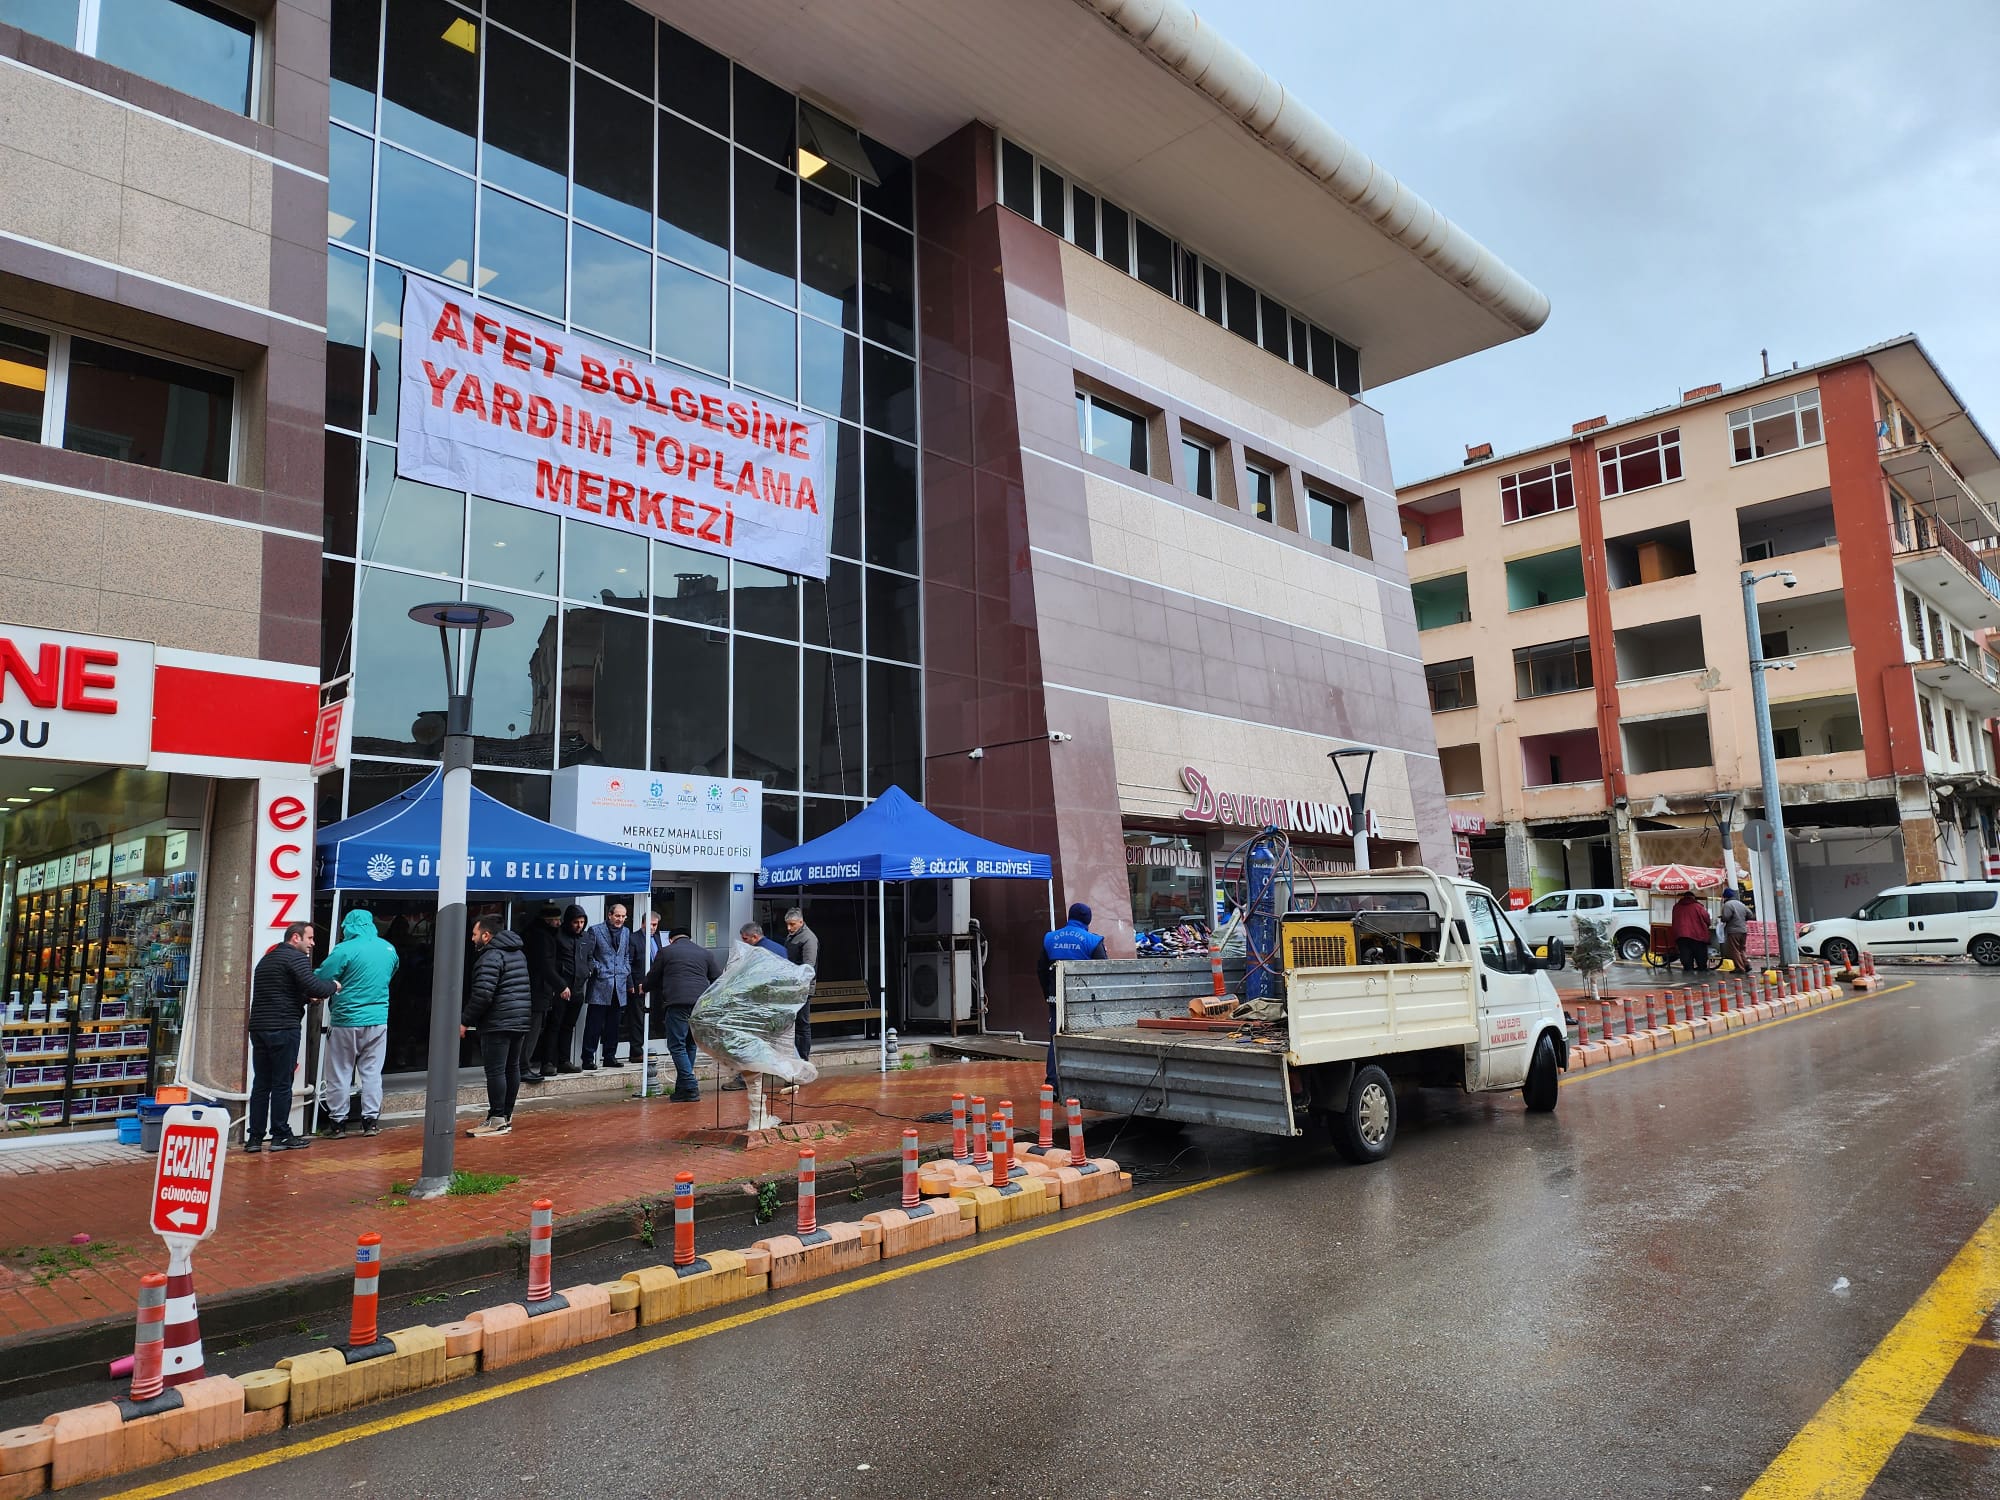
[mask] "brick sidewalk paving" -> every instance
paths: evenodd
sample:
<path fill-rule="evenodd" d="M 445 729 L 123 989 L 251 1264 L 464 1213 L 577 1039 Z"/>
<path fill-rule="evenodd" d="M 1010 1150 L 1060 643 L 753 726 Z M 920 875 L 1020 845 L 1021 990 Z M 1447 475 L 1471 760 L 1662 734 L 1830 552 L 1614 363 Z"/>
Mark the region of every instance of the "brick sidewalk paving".
<path fill-rule="evenodd" d="M 370 1229 L 384 1234 L 386 1261 L 526 1231 L 531 1202 L 546 1195 L 556 1203 L 558 1237 L 562 1218 L 670 1196 L 675 1173 L 690 1170 L 701 1188 L 796 1174 L 798 1146 L 789 1142 L 746 1150 L 688 1140 L 717 1121 L 716 1095 L 691 1106 L 633 1099 L 519 1110 L 510 1136 L 474 1141 L 461 1132 L 478 1117 L 461 1114 L 456 1164 L 462 1170 L 517 1174 L 521 1180 L 494 1194 L 391 1205 L 391 1187 L 420 1175 L 421 1124 L 391 1126 L 375 1139 L 318 1140 L 308 1151 L 247 1156 L 232 1151 L 225 1174 L 220 1228 L 195 1256 L 198 1295 L 206 1303 L 351 1268 L 355 1238 Z M 140 1274 L 165 1268 L 164 1246 L 144 1226 L 152 1160 L 133 1148 L 91 1147 L 89 1162 L 54 1144 L 41 1171 L 19 1170 L 40 1151 L 21 1153 L 0 1174 L 0 1349 L 10 1340 L 133 1315 Z M 914 1123 L 927 1150 L 949 1143 L 950 1123 L 923 1123 L 915 1117 L 949 1110 L 953 1091 L 1014 1100 L 1017 1136 L 1033 1140 L 1042 1064 L 975 1060 L 896 1072 L 830 1075 L 802 1091 L 797 1119 L 841 1121 L 848 1133 L 816 1142 L 823 1193 L 841 1186 L 840 1167 L 854 1158 L 900 1151 L 903 1128 Z M 747 1118 L 744 1094 L 720 1094 L 722 1124 L 741 1128 Z M 70 1255 L 67 1242 L 78 1232 L 93 1236 L 94 1249 Z"/>

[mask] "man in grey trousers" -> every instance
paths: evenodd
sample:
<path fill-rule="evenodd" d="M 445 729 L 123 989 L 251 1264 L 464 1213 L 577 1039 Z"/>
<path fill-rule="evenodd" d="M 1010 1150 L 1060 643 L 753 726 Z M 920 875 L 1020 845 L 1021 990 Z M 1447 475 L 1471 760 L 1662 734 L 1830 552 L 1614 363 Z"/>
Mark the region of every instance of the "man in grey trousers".
<path fill-rule="evenodd" d="M 811 966 L 817 973 L 819 962 L 819 938 L 805 923 L 802 911 L 795 906 L 785 913 L 786 936 L 785 945 L 788 958 L 796 965 Z M 800 1059 L 809 1059 L 811 1051 L 811 1025 L 810 1016 L 811 994 L 809 990 L 806 1002 L 799 1010 L 795 1023 L 795 1045 Z"/>

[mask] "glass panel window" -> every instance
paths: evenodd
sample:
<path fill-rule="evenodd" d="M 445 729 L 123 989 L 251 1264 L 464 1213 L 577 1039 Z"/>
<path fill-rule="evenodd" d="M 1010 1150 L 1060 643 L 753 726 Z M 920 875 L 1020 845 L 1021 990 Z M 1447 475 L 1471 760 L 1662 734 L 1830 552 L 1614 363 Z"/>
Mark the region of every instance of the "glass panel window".
<path fill-rule="evenodd" d="M 331 426 L 359 429 L 362 423 L 366 324 L 367 263 L 358 256 L 335 250 L 328 253 L 328 291 L 326 421 Z M 0 386 L 0 397 L 4 397 L 4 386 Z"/>
<path fill-rule="evenodd" d="M 381 127 L 385 136 L 440 161 L 471 171 L 478 113 L 479 23 L 464 11 L 441 0 L 387 0 Z"/>
<path fill-rule="evenodd" d="M 762 850 L 766 858 L 797 846 L 799 839 L 800 798 L 792 796 L 772 796 L 767 792 L 762 801 Z"/>
<path fill-rule="evenodd" d="M 380 42 L 381 7 L 373 0 L 363 0 L 359 3 L 341 3 L 333 5 L 330 26 L 331 116 L 366 129 L 374 129 Z M 75 0 L 60 0 L 69 10 L 75 10 Z"/>
<path fill-rule="evenodd" d="M 1130 229 L 1131 221 L 1129 215 L 1121 208 L 1105 200 L 1100 200 L 1101 232 L 1102 243 L 1101 258 L 1107 263 L 1129 274 L 1131 265 Z"/>
<path fill-rule="evenodd" d="M 636 348 L 646 347 L 652 323 L 650 303 L 653 260 L 648 253 L 577 224 L 572 244 L 571 317 L 574 322 Z"/>
<path fill-rule="evenodd" d="M 730 149 L 725 141 L 663 111 L 659 118 L 658 145 L 657 246 L 661 252 L 715 275 L 727 274 L 730 231 Z"/>
<path fill-rule="evenodd" d="M 485 63 L 487 108 L 481 128 L 485 146 L 480 169 L 484 179 L 561 211 L 566 209 L 571 70 L 561 58 L 497 29 L 488 33 Z"/>
<path fill-rule="evenodd" d="M 799 631 L 800 580 L 793 575 L 744 563 L 733 563 L 736 629 L 783 639 L 796 639 Z"/>
<path fill-rule="evenodd" d="M 461 494 L 395 476 L 395 450 L 381 443 L 368 445 L 360 559 L 364 560 L 456 576 L 461 570 L 465 497 Z M 441 597 L 434 582 L 431 587 L 433 597 Z"/>
<path fill-rule="evenodd" d="M 869 796 L 879 796 L 895 784 L 914 798 L 922 799 L 922 739 L 920 674 L 918 670 L 873 661 L 867 662 L 867 759 Z"/>
<path fill-rule="evenodd" d="M 361 440 L 329 431 L 324 444 L 325 471 L 324 476 L 323 550 L 346 557 L 354 555 L 357 540 L 361 471 Z"/>
<path fill-rule="evenodd" d="M 648 623 L 644 618 L 603 609 L 571 608 L 564 611 L 562 625 L 562 664 L 559 711 L 559 754 L 562 764 L 602 764 L 634 766 L 644 764 L 647 708 L 645 691 Z"/>
<path fill-rule="evenodd" d="M 1171 240 L 1160 229 L 1140 219 L 1136 224 L 1136 274 L 1141 281 L 1168 296 L 1172 296 L 1174 291 L 1173 248 Z"/>
<path fill-rule="evenodd" d="M 558 517 L 527 508 L 474 495 L 468 506 L 467 577 L 473 581 L 546 594 L 555 592 L 557 577 Z"/>
<path fill-rule="evenodd" d="M 461 283 L 469 283 L 473 233 L 474 184 L 470 179 L 386 146 L 381 153 L 377 202 L 377 252 L 424 273 Z"/>
<path fill-rule="evenodd" d="M 1039 182 L 1040 192 L 1038 221 L 1042 227 L 1061 236 L 1065 229 L 1065 182 L 1059 173 L 1046 166 L 1039 168 Z"/>
<path fill-rule="evenodd" d="M 862 331 L 866 338 L 914 356 L 915 352 L 915 259 L 913 235 L 873 217 L 865 217 L 861 227 Z"/>
<path fill-rule="evenodd" d="M 0 0 L 0 22 L 72 48 L 78 44 L 80 0 Z"/>
<path fill-rule="evenodd" d="M 736 315 L 734 372 L 738 382 L 789 400 L 796 395 L 796 314 L 740 291 L 735 294 Z"/>
<path fill-rule="evenodd" d="M 1680 432 L 1675 428 L 1600 450 L 1599 459 L 1603 495 L 1607 498 L 1658 485 L 1681 478 Z"/>
<path fill-rule="evenodd" d="M 1205 921 L 1211 896 L 1206 849 L 1188 836 L 1127 831 L 1123 837 L 1135 932 L 1146 933 L 1169 930 L 1186 923 Z"/>
<path fill-rule="evenodd" d="M 860 277 L 858 235 L 858 208 L 809 184 L 800 188 L 800 309 L 821 320 L 854 330 L 860 327 Z"/>
<path fill-rule="evenodd" d="M 1503 476 L 1500 483 L 1502 500 L 1503 522 L 1513 522 L 1557 511 L 1573 509 L 1575 504 L 1570 460 L 1564 460 Z"/>
<path fill-rule="evenodd" d="M 1224 283 L 1222 273 L 1216 268 L 1204 263 L 1200 269 L 1201 292 L 1201 311 L 1210 321 L 1220 324 L 1224 322 Z"/>
<path fill-rule="evenodd" d="M 1246 283 L 1233 276 L 1225 276 L 1226 296 L 1226 326 L 1233 332 L 1254 342 L 1257 336 L 1258 301 L 1256 292 Z"/>
<path fill-rule="evenodd" d="M 486 8 L 490 19 L 567 54 L 571 44 L 571 0 L 487 0 Z"/>
<path fill-rule="evenodd" d="M 834 559 L 830 563 L 826 580 L 804 579 L 804 630 L 806 643 L 859 654 L 862 650 L 862 570 L 858 565 Z"/>
<path fill-rule="evenodd" d="M 369 332 L 367 430 L 371 435 L 392 438 L 397 435 L 399 373 L 401 352 L 401 314 L 403 275 L 395 268 L 379 261 L 375 264 L 373 302 L 376 312 Z"/>
<path fill-rule="evenodd" d="M 867 578 L 867 648 L 870 655 L 914 663 L 920 660 L 920 584 L 917 579 L 870 568 Z"/>
<path fill-rule="evenodd" d="M 737 284 L 789 305 L 794 303 L 797 256 L 796 224 L 798 179 L 788 171 L 762 163 L 740 151 L 736 153 L 734 279 Z"/>
<path fill-rule="evenodd" d="M 256 26 L 247 18 L 204 0 L 99 0 L 97 55 L 104 61 L 241 115 L 249 112 Z"/>
<path fill-rule="evenodd" d="M 1270 297 L 1260 295 L 1261 320 L 1260 341 L 1263 348 L 1283 358 L 1288 357 L 1288 340 L 1289 318 L 1282 306 Z"/>
<path fill-rule="evenodd" d="M 1258 520 L 1270 523 L 1276 522 L 1276 475 L 1273 471 L 1251 464 L 1246 466 L 1249 495 L 1249 512 Z"/>
<path fill-rule="evenodd" d="M 729 627 L 730 592 L 727 560 L 660 541 L 653 542 L 652 581 L 654 613 L 718 630 Z"/>
<path fill-rule="evenodd" d="M 555 652 L 557 606 L 552 602 L 491 589 L 467 588 L 466 599 L 502 607 L 515 617 L 512 626 L 484 635 L 473 709 L 474 758 L 482 764 L 552 771 L 558 688 L 547 667 Z M 428 645 L 436 652 L 436 631 L 430 630 Z M 441 663 L 433 660 L 432 673 L 441 678 Z"/>
<path fill-rule="evenodd" d="M 354 713 L 353 740 L 358 753 L 438 760 L 444 729 L 444 685 L 436 631 L 407 617 L 411 607 L 453 596 L 456 588 L 433 579 L 376 568 L 362 568 L 353 631 Z M 485 697 L 486 669 L 483 660 L 478 695 Z"/>
<path fill-rule="evenodd" d="M 650 158 L 654 121 L 649 103 L 580 71 L 575 76 L 574 140 L 574 211 L 578 217 L 629 240 L 648 244 L 652 219 L 653 165 Z"/>
<path fill-rule="evenodd" d="M 656 344 L 661 356 L 697 368 L 725 376 L 729 368 L 729 287 L 671 262 L 659 261 L 656 268 Z"/>
<path fill-rule="evenodd" d="M 734 641 L 736 696 L 732 716 L 732 775 L 788 790 L 799 787 L 800 647 L 738 636 Z"/>
<path fill-rule="evenodd" d="M 1363 391 L 1359 351 L 1345 342 L 1335 340 L 1337 363 L 1334 382 L 1344 393 L 1357 396 Z"/>
<path fill-rule="evenodd" d="M 1477 699 L 1472 658 L 1462 658 L 1450 661 L 1426 664 L 1425 671 L 1431 707 L 1434 712 L 1445 712 L 1476 706 Z"/>
<path fill-rule="evenodd" d="M 1141 474 L 1149 473 L 1147 421 L 1143 416 L 1114 405 L 1100 397 L 1080 391 L 1076 393 L 1080 442 L 1085 452 Z"/>
<path fill-rule="evenodd" d="M 1593 687 L 1593 673 L 1588 637 L 1516 649 L 1513 653 L 1516 670 L 1516 697 L 1527 698 L 1581 690 Z"/>
<path fill-rule="evenodd" d="M 654 23 L 645 11 L 623 0 L 576 0 L 575 27 L 575 53 L 577 62 L 650 97 L 654 88 Z"/>
<path fill-rule="evenodd" d="M 1308 487 L 1306 492 L 1308 531 L 1313 540 L 1344 550 L 1351 550 L 1351 507 L 1348 501 Z"/>
<path fill-rule="evenodd" d="M 229 480 L 235 382 L 228 376 L 200 370 L 146 354 L 74 336 L 70 338 L 63 443 L 70 450 L 219 481 Z"/>
<path fill-rule="evenodd" d="M 918 531 L 917 450 L 871 433 L 866 438 L 866 531 L 867 561 L 911 573 L 918 571 L 919 536 Z"/>
<path fill-rule="evenodd" d="M 662 22 L 659 28 L 659 97 L 681 114 L 726 135 L 730 122 L 730 67 L 728 61 L 719 54 Z"/>
<path fill-rule="evenodd" d="M 1035 164 L 1030 153 L 1012 142 L 1003 139 L 1001 143 L 1001 202 L 1010 210 L 1025 217 L 1033 218 L 1035 199 Z"/>
<path fill-rule="evenodd" d="M 796 106 L 792 95 L 761 77 L 737 65 L 734 69 L 734 137 L 738 144 L 756 152 L 771 162 L 791 165 L 796 127 Z"/>
<path fill-rule="evenodd" d="M 804 728 L 803 786 L 806 791 L 859 796 L 862 787 L 863 731 L 862 663 L 858 658 L 835 656 L 823 651 L 805 651 L 802 708 Z"/>
<path fill-rule="evenodd" d="M 852 421 L 860 420 L 860 371 L 861 347 L 859 339 L 808 318 L 800 322 L 800 398 L 806 406 Z"/>
<path fill-rule="evenodd" d="M 1214 450 L 1209 444 L 1184 437 L 1182 445 L 1187 488 L 1200 497 L 1211 500 L 1215 499 L 1214 467 L 1215 457 Z"/>
<path fill-rule="evenodd" d="M 511 301 L 560 321 L 563 317 L 565 225 L 561 218 L 486 187 L 482 192 L 479 286 L 484 294 Z"/>
<path fill-rule="evenodd" d="M 909 159 L 865 135 L 861 137 L 862 147 L 879 182 L 872 186 L 864 181 L 860 186 L 861 201 L 864 207 L 905 228 L 912 228 L 914 221 L 913 190 L 914 175 Z"/>
<path fill-rule="evenodd" d="M 1818 389 L 1813 389 L 1730 412 L 1728 418 L 1731 430 L 1733 462 L 1741 463 L 1820 443 L 1822 438 Z"/>
<path fill-rule="evenodd" d="M 647 582 L 647 540 L 641 536 L 591 521 L 566 519 L 564 525 L 563 593 L 566 598 L 633 609 L 645 609 Z"/>
<path fill-rule="evenodd" d="M 329 192 L 327 237 L 331 240 L 346 243 L 365 250 L 369 242 L 370 208 L 373 192 L 373 142 L 368 138 L 334 126 L 330 131 L 329 152 Z"/>
<path fill-rule="evenodd" d="M 1308 370 L 1310 362 L 1310 338 L 1307 324 L 1301 319 L 1294 317 L 1290 320 L 1291 333 L 1289 358 L 1292 365 L 1301 370 Z"/>
<path fill-rule="evenodd" d="M 865 344 L 863 351 L 863 422 L 868 427 L 914 443 L 917 437 L 916 390 L 916 362 L 873 344 Z"/>
<path fill-rule="evenodd" d="M 1097 223 L 1097 198 L 1080 186 L 1072 186 L 1071 202 L 1070 237 L 1079 248 L 1094 255 L 1098 248 Z"/>

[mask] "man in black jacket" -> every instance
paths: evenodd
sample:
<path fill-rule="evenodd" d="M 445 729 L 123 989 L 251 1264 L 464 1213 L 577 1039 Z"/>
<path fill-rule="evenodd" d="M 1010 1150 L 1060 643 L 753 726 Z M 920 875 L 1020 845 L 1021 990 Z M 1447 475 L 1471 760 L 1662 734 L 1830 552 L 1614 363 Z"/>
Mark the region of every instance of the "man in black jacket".
<path fill-rule="evenodd" d="M 533 1011 L 524 1047 L 523 1083 L 540 1084 L 558 1070 L 551 1045 L 559 1028 L 564 1005 L 563 992 L 570 988 L 561 973 L 559 942 L 563 935 L 561 908 L 552 902 L 543 904 L 534 922 L 523 935 L 524 955 L 529 970 Z M 545 1067 L 544 1054 L 549 1054 Z"/>
<path fill-rule="evenodd" d="M 311 962 L 315 934 L 309 922 L 293 922 L 286 927 L 284 940 L 270 949 L 254 966 L 248 1024 L 252 1048 L 253 1079 L 245 1129 L 245 1152 L 262 1152 L 268 1124 L 272 1150 L 303 1149 L 311 1144 L 310 1138 L 290 1131 L 291 1079 L 297 1063 L 303 1021 L 309 1002 L 328 998 L 340 989 L 336 982 L 315 977 Z"/>
<path fill-rule="evenodd" d="M 666 946 L 659 951 L 644 979 L 645 992 L 663 1008 L 668 1047 L 676 1072 L 676 1083 L 669 1102 L 694 1102 L 699 1100 L 695 1050 L 690 1025 L 692 1008 L 707 988 L 721 975 L 723 964 L 715 951 L 694 942 L 687 931 L 673 931 Z"/>
<path fill-rule="evenodd" d="M 532 989 L 521 936 L 505 928 L 498 917 L 481 917 L 474 925 L 472 941 L 477 951 L 468 996 L 462 1011 L 461 1038 L 468 1028 L 477 1028 L 489 1095 L 489 1117 L 468 1133 L 478 1137 L 505 1135 L 511 1131 L 511 1117 L 522 1076 L 522 1053 L 532 1014 Z"/>

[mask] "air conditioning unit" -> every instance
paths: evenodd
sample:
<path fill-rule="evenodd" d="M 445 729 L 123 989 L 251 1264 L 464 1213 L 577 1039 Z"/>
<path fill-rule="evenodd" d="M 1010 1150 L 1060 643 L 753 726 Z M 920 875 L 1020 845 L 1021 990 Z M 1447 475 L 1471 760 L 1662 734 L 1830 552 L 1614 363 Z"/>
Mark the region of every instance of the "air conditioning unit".
<path fill-rule="evenodd" d="M 940 1022 L 970 1020 L 972 1011 L 971 953 L 964 951 L 913 952 L 905 957 L 904 988 L 906 1022 Z"/>
<path fill-rule="evenodd" d="M 971 881 L 965 877 L 951 880 L 929 879 L 912 880 L 905 888 L 906 934 L 927 936 L 962 935 L 969 931 Z"/>

